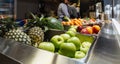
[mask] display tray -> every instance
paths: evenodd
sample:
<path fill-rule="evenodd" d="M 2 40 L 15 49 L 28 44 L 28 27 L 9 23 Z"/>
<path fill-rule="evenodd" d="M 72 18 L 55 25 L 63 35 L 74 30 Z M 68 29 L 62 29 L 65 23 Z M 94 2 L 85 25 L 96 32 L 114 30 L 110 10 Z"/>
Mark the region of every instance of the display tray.
<path fill-rule="evenodd" d="M 97 22 L 93 24 L 94 23 L 87 24 L 83 24 L 82 27 L 85 28 L 89 26 L 93 27 L 91 26 L 96 25 L 100 26 L 101 29 L 100 30 L 96 35 L 96 33 L 90 34 L 85 34 L 88 35 L 93 35 L 98 36 L 100 32 L 104 25 L 104 22 L 100 21 L 102 22 Z M 66 25 L 62 25 L 64 26 L 64 30 L 66 31 L 72 26 Z M 79 31 L 79 33 L 80 33 L 80 32 Z M 82 33 L 81 32 L 81 34 L 82 34 Z"/>
<path fill-rule="evenodd" d="M 100 33 L 102 28 L 103 28 L 104 24 L 104 22 L 99 22 L 94 24 L 89 24 L 83 25 L 83 27 L 96 25 L 99 25 L 101 29 L 100 30 L 97 34 L 92 34 L 90 35 L 99 36 Z M 90 34 L 85 34 L 88 35 Z"/>
<path fill-rule="evenodd" d="M 2 38 L 0 38 L 1 43 L 0 44 L 0 53 L 2 53 L 4 55 L 8 56 L 8 58 L 10 58 L 16 61 L 16 60 L 19 61 L 24 64 L 34 64 L 38 63 L 49 64 L 61 64 L 61 62 L 63 62 L 62 64 L 82 64 L 86 63 L 88 58 L 90 57 L 89 54 L 90 56 L 90 51 L 93 49 L 96 42 L 96 40 L 98 36 L 94 35 L 87 34 L 83 34 L 77 33 L 77 36 L 78 38 L 81 37 L 83 38 L 84 36 L 90 38 L 88 37 L 93 38 L 91 47 L 90 47 L 88 52 L 87 52 L 85 57 L 81 59 L 70 58 L 59 54 L 55 52 L 56 53 L 53 53 L 43 50 L 36 48 L 32 46 L 21 43 L 15 41 Z M 55 35 L 59 35 L 64 33 L 67 31 L 55 30 L 52 29 L 45 32 L 45 40 L 43 41 L 50 41 L 51 38 Z M 47 60 L 49 62 L 46 62 L 46 58 Z M 86 40 L 85 37 L 84 40 Z M 37 60 L 40 59 L 40 61 Z M 37 53 L 37 57 L 36 55 Z"/>
<path fill-rule="evenodd" d="M 90 47 L 88 52 L 87 52 L 85 57 L 80 59 L 72 58 L 70 58 L 70 59 L 79 61 L 85 63 L 87 62 L 87 58 L 89 57 L 90 53 L 89 53 L 93 47 L 96 41 L 97 37 L 96 35 L 84 34 L 77 33 L 76 36 L 77 37 L 82 41 L 81 42 L 87 41 L 92 42 L 92 45 Z M 45 40 L 43 41 L 48 41 L 48 43 L 53 36 L 62 34 L 66 32 L 66 31 L 55 30 L 51 29 L 52 30 L 47 30 L 49 31 L 45 32 Z M 59 55 L 61 55 L 56 52 L 54 53 Z M 65 57 L 69 58 L 70 57 L 64 56 Z M 85 40 L 81 40 L 83 38 Z M 90 38 L 91 39 L 86 39 L 88 38 Z M 92 39 L 94 40 L 91 40 Z M 62 54 L 62 56 L 63 56 L 63 55 Z M 87 38 L 86 38 L 86 37 L 87 37 Z"/>

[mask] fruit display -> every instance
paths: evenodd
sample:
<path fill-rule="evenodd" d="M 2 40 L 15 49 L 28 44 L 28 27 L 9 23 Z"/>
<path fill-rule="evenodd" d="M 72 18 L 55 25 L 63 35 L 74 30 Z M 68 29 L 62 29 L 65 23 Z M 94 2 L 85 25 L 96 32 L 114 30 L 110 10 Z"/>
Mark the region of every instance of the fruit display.
<path fill-rule="evenodd" d="M 63 33 L 52 36 L 49 41 L 44 41 L 47 42 L 49 45 L 49 43 L 53 44 L 55 48 L 54 49 L 54 53 L 55 53 L 65 56 L 72 58 L 81 59 L 85 57 L 89 50 L 95 39 L 95 37 L 94 36 L 90 36 L 78 33 L 77 32 L 76 27 L 73 27 L 72 25 L 72 27 L 68 29 L 69 30 Z M 48 50 L 49 52 L 49 49 L 53 49 L 53 46 L 49 46 L 51 47 L 47 46 L 50 48 L 46 48 L 47 44 L 46 46 L 42 45 L 44 46 L 39 45 L 41 46 L 37 48 L 39 48 L 44 50 Z M 45 43 L 43 42 L 39 44 Z M 53 52 L 52 50 L 51 52 Z M 44 48 L 41 48 L 42 47 Z"/>
<path fill-rule="evenodd" d="M 19 42 L 23 42 L 23 43 L 31 45 L 35 47 L 39 47 L 38 46 L 42 41 L 43 43 L 44 37 L 44 32 L 47 30 L 51 29 L 64 30 L 64 28 L 60 21 L 59 22 L 56 18 L 50 17 L 45 17 L 43 16 L 39 18 L 40 17 L 33 15 L 31 12 L 31 16 L 32 14 L 33 19 L 29 19 L 25 20 L 24 24 L 25 23 L 22 27 L 20 25 L 19 27 L 19 22 L 17 22 L 14 20 L 10 18 L 2 18 L 0 19 L 1 23 L 0 32 L 0 36 L 6 38 L 12 39 Z M 23 29 L 18 29 L 18 28 L 22 28 Z"/>
<path fill-rule="evenodd" d="M 95 24 L 99 23 L 95 20 L 97 19 L 91 18 L 83 18 L 83 25 L 88 25 Z"/>
<path fill-rule="evenodd" d="M 98 34 L 99 30 L 100 32 L 101 27 L 98 25 L 95 25 L 91 26 L 78 26 L 77 29 L 78 32 L 84 34 Z"/>
<path fill-rule="evenodd" d="M 98 33 L 100 29 L 100 27 L 96 25 L 84 27 L 82 24 L 78 25 L 69 26 L 71 27 L 66 31 L 62 31 L 62 30 L 64 29 L 62 24 L 60 23 L 62 22 L 58 22 L 57 19 L 50 17 L 44 18 L 42 17 L 40 18 L 33 15 L 34 17 L 34 19 L 30 19 L 26 21 L 26 24 L 22 27 L 21 27 L 22 29 L 21 30 L 19 26 L 15 26 L 18 25 L 17 22 L 13 21 L 14 20 L 5 19 L 1 19 L 0 21 L 4 23 L 1 23 L 1 25 L 0 30 L 1 30 L 0 34 L 3 34 L 3 36 L 1 35 L 3 37 L 8 39 L 12 39 L 16 41 L 36 47 L 40 49 L 46 50 L 50 52 L 57 53 L 57 54 L 65 56 L 76 59 L 81 59 L 86 57 L 90 48 L 93 43 L 95 39 L 93 35 L 92 36 L 84 35 L 83 33 L 91 34 L 96 33 Z M 63 32 L 58 33 L 60 34 L 55 34 L 54 32 L 52 33 L 53 35 L 49 40 L 45 40 L 45 37 L 50 36 L 48 35 L 45 36 L 46 28 L 45 28 L 47 25 L 47 29 L 53 29 L 57 30 L 56 29 L 61 31 Z M 79 22 L 78 20 L 82 21 L 79 19 L 74 19 L 74 21 L 78 21 Z M 78 33 L 79 29 L 81 33 Z M 2 30 L 5 29 L 7 30 Z M 85 29 L 87 30 L 82 30 Z M 49 33 L 50 35 L 50 32 Z"/>
<path fill-rule="evenodd" d="M 69 25 L 70 26 L 71 25 L 82 26 L 82 24 L 83 20 L 81 19 L 72 19 L 69 21 L 62 21 L 62 24 L 65 25 Z"/>
<path fill-rule="evenodd" d="M 78 18 L 79 19 L 74 18 L 76 19 L 69 19 L 71 20 L 61 22 L 64 26 L 65 30 L 67 30 L 71 27 L 69 26 L 76 26 L 77 28 L 76 27 L 77 31 L 78 32 L 82 34 L 98 34 L 102 26 L 102 22 L 98 22 L 93 18 L 82 18 L 84 19 Z M 69 31 L 68 33 L 70 33 Z M 73 29 L 72 28 L 72 30 L 73 30 Z M 74 31 L 75 31 L 75 30 L 74 29 Z"/>
<path fill-rule="evenodd" d="M 66 25 L 69 26 L 75 25 L 76 26 L 89 25 L 94 24 L 98 24 L 98 22 L 95 22 L 97 21 L 93 18 L 88 18 L 84 19 L 78 18 L 74 18 L 76 19 L 71 19 L 67 21 L 62 21 L 62 24 L 66 26 Z"/>
<path fill-rule="evenodd" d="M 23 27 L 21 27 L 19 26 L 19 22 L 15 22 L 13 19 L 9 18 L 3 18 L 5 19 L 0 19 L 1 23 L 0 27 L 1 25 L 0 29 L 1 33 L 0 31 L 0 36 L 4 38 L 11 39 L 16 40 L 14 41 L 22 42 L 22 43 L 31 45 L 35 47 L 39 47 L 38 46 L 44 39 L 44 32 L 41 27 L 40 27 L 35 24 L 33 26 L 32 22 L 33 23 L 32 21 L 27 24 Z"/>

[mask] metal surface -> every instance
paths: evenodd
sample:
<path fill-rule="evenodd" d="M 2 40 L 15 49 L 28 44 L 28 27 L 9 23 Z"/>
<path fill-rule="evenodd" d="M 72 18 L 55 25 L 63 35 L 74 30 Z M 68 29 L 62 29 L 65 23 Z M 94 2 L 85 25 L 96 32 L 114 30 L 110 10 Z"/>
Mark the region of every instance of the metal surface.
<path fill-rule="evenodd" d="M 66 57 L 61 55 L 57 55 L 56 59 L 55 57 L 55 62 L 52 64 L 86 64 L 80 61 L 77 61 L 77 60 Z"/>
<path fill-rule="evenodd" d="M 0 61 L 0 64 L 2 63 L 3 64 L 3 62 L 7 62 L 7 59 L 9 58 L 9 60 L 13 60 L 13 62 L 15 61 L 16 62 L 16 61 L 20 63 L 21 64 L 62 64 L 60 63 L 65 64 L 85 64 L 81 62 L 73 59 L 71 59 L 67 57 L 56 54 L 46 51 L 36 48 L 33 47 L 28 45 L 22 44 L 18 42 L 14 42 L 16 41 L 6 39 L 0 38 L 0 42 L 1 40 L 0 44 L 0 58 L 2 58 L 3 56 L 1 54 L 5 55 L 4 57 L 8 57 L 8 58 L 4 58 L 6 59 L 4 61 Z M 18 64 L 16 63 L 12 63 L 14 64 Z"/>
<path fill-rule="evenodd" d="M 53 63 L 54 55 L 53 53 L 45 51 L 35 48 L 34 48 L 30 46 L 19 43 L 11 40 L 2 40 L 4 39 L 0 40 L 0 41 L 4 41 L 0 43 L 0 48 L 1 46 L 0 51 L 1 53 L 5 55 L 15 59 L 19 61 L 24 64 L 52 64 Z"/>
<path fill-rule="evenodd" d="M 120 41 L 120 33 L 119 35 L 116 29 L 115 30 L 113 23 L 106 23 L 102 30 L 101 31 L 101 32 L 96 43 L 95 47 L 92 49 L 91 54 L 87 62 L 87 64 L 120 64 L 120 47 L 119 43 L 120 45 L 119 39 Z M 120 27 L 116 27 L 119 28 L 120 28 Z"/>
<path fill-rule="evenodd" d="M 14 59 L 8 57 L 2 54 L 0 54 L 0 62 L 1 60 L 0 64 L 23 64 L 18 61 Z"/>

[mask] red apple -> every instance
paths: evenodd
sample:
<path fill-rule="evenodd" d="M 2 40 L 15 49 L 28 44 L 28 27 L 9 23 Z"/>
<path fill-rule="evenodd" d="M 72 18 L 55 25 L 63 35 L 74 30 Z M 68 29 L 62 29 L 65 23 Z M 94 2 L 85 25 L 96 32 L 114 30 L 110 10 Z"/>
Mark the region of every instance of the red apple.
<path fill-rule="evenodd" d="M 77 28 L 77 32 L 82 32 L 80 31 L 84 28 L 82 26 L 78 26 Z"/>
<path fill-rule="evenodd" d="M 85 28 L 81 30 L 81 33 L 84 34 L 89 34 L 88 30 Z"/>

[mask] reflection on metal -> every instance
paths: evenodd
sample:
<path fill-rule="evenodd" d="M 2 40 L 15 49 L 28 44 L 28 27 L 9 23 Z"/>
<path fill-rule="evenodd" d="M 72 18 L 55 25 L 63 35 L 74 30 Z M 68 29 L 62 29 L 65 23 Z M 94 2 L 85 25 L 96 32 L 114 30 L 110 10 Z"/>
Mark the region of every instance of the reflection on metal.
<path fill-rule="evenodd" d="M 52 61 L 54 57 L 54 54 L 46 51 L 40 50 L 36 48 L 34 48 L 30 46 L 25 45 L 17 42 L 15 42 L 11 40 L 1 40 L 4 41 L 0 43 L 0 48 L 1 46 L 0 51 L 1 53 L 11 57 L 23 63 L 24 64 L 41 64 L 39 63 L 46 64 L 52 64 Z"/>
<path fill-rule="evenodd" d="M 120 64 L 120 60 L 119 62 L 120 58 L 120 48 L 119 43 L 120 45 L 119 39 L 120 41 L 120 33 L 119 35 L 117 31 L 114 27 L 113 21 L 112 23 L 106 23 L 101 31 L 100 35 L 99 36 L 95 46 L 93 50 L 92 48 L 91 54 L 88 60 L 87 64 Z M 120 28 L 120 27 L 116 27 L 119 28 Z"/>
<path fill-rule="evenodd" d="M 1 60 L 0 64 L 22 64 L 22 63 L 14 59 L 9 57 L 2 54 L 0 54 L 0 62 Z"/>

